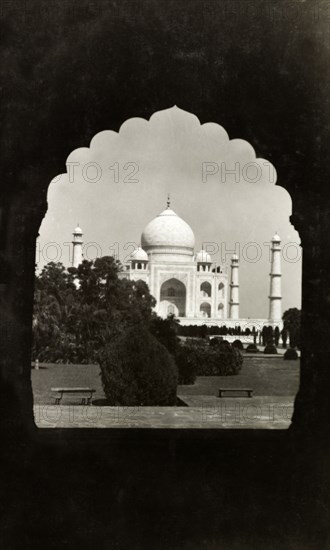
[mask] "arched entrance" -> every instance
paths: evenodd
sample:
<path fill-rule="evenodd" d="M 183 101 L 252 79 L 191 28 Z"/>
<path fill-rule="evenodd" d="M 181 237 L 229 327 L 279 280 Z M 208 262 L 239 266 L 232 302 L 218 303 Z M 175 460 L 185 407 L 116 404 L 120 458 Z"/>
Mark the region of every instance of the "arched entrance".
<path fill-rule="evenodd" d="M 211 317 L 211 306 L 209 303 L 203 302 L 200 307 L 201 316 L 204 317 Z"/>
<path fill-rule="evenodd" d="M 164 317 L 170 314 L 174 314 L 179 317 L 184 317 L 186 314 L 186 287 L 182 282 L 175 278 L 171 278 L 163 283 L 160 290 L 160 295 L 159 314 Z"/>

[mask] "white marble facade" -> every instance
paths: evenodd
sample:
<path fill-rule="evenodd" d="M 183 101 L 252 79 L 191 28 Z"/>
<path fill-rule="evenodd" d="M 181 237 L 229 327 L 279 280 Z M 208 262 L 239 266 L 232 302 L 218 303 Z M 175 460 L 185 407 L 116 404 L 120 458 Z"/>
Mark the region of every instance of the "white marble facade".
<path fill-rule="evenodd" d="M 173 314 L 180 319 L 181 324 L 225 324 L 229 327 L 237 326 L 262 329 L 263 324 L 282 326 L 281 311 L 281 241 L 277 233 L 272 240 L 272 256 L 270 278 L 269 319 L 239 318 L 239 258 L 234 254 L 231 260 L 229 280 L 227 267 L 214 264 L 209 254 L 204 249 L 195 254 L 195 238 L 191 227 L 171 209 L 168 200 L 166 209 L 148 223 L 141 235 L 141 245 L 131 255 L 129 261 L 119 275 L 122 278 L 145 281 L 156 301 L 155 312 L 165 319 L 169 314 Z M 78 225 L 73 234 L 73 256 L 72 265 L 76 267 L 82 260 L 82 230 Z"/>
<path fill-rule="evenodd" d="M 141 246 L 132 253 L 130 260 L 121 276 L 134 280 L 144 280 L 148 285 L 151 293 L 155 298 L 157 302 L 155 310 L 160 316 L 165 318 L 172 313 L 181 319 L 198 320 L 213 319 L 217 321 L 225 320 L 228 316 L 228 277 L 226 269 L 221 266 L 213 264 L 210 255 L 203 250 L 195 254 L 194 250 L 195 240 L 193 232 L 187 223 L 183 220 L 172 210 L 169 206 L 148 224 L 141 235 Z"/>

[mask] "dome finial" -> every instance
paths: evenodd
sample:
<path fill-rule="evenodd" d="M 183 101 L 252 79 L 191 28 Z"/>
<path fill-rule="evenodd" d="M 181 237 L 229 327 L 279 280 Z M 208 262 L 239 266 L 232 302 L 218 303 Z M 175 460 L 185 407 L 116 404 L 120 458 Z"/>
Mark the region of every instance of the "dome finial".
<path fill-rule="evenodd" d="M 79 224 L 79 222 L 73 232 L 73 234 L 78 234 L 82 235 L 83 233 L 81 228 Z"/>
<path fill-rule="evenodd" d="M 167 201 L 167 209 L 171 208 L 170 207 L 170 195 L 168 192 Z"/>

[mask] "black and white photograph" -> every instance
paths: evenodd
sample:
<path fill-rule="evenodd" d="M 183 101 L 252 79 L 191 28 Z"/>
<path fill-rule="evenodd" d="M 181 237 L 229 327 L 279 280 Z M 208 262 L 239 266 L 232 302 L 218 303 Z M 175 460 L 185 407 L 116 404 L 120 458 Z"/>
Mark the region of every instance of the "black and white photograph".
<path fill-rule="evenodd" d="M 291 200 L 286 190 L 276 185 L 276 168 L 268 161 L 257 157 L 251 144 L 239 138 L 231 140 L 223 127 L 213 122 L 201 124 L 196 116 L 175 106 L 153 114 L 149 120 L 138 117 L 125 121 L 118 133 L 107 129 L 94 136 L 89 147 L 78 148 L 66 159 L 67 172 L 54 178 L 48 188 L 48 210 L 39 230 L 33 328 L 32 372 L 36 424 L 41 427 L 124 427 L 197 428 L 206 427 L 285 428 L 289 426 L 299 379 L 301 292 L 301 250 L 299 236 L 290 223 Z M 184 214 L 184 220 L 173 208 Z"/>
<path fill-rule="evenodd" d="M 329 87 L 330 2 L 320 0 L 29 0 L 2 1 L 0 12 L 2 24 L 2 171 L 0 223 L 1 237 L 1 374 L 3 504 L 0 539 L 3 550 L 56 548 L 206 550 L 325 550 L 329 547 L 330 297 Z"/>

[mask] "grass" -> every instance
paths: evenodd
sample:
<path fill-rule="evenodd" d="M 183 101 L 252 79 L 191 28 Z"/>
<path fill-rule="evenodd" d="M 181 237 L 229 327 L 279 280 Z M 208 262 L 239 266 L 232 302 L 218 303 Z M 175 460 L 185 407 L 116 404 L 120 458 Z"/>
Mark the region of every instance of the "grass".
<path fill-rule="evenodd" d="M 254 389 L 254 395 L 259 396 L 291 396 L 297 393 L 299 382 L 299 361 L 285 361 L 281 358 L 250 357 L 245 355 L 242 370 L 237 376 L 219 377 L 198 377 L 194 385 L 178 387 L 178 394 L 193 395 L 216 395 L 219 387 L 250 387 Z M 72 387 L 77 386 L 87 386 L 95 389 L 94 404 L 99 405 L 106 405 L 105 398 L 101 382 L 99 365 L 73 365 L 51 364 L 41 364 L 39 370 L 32 370 L 32 382 L 35 404 L 54 404 L 54 397 L 51 392 L 51 387 L 62 386 Z M 63 403 L 68 404 L 78 404 L 77 398 L 66 397 Z"/>
<path fill-rule="evenodd" d="M 300 361 L 286 361 L 282 358 L 277 358 L 251 357 L 245 356 L 243 366 L 241 372 L 235 376 L 226 376 L 198 377 L 194 385 L 184 386 L 179 386 L 178 390 L 178 394 L 193 395 L 217 395 L 218 387 L 249 387 L 253 389 L 255 396 L 293 396 L 297 393 L 299 385 L 299 377 Z"/>
<path fill-rule="evenodd" d="M 32 369 L 32 384 L 35 404 L 54 404 L 54 395 L 51 391 L 51 387 L 73 387 L 77 386 L 94 388 L 96 391 L 93 399 L 94 403 L 99 404 L 105 400 L 100 374 L 100 369 L 98 365 L 74 365 L 52 364 L 41 363 L 39 370 Z M 63 403 L 68 404 L 79 404 L 79 399 L 67 396 L 63 399 Z"/>

